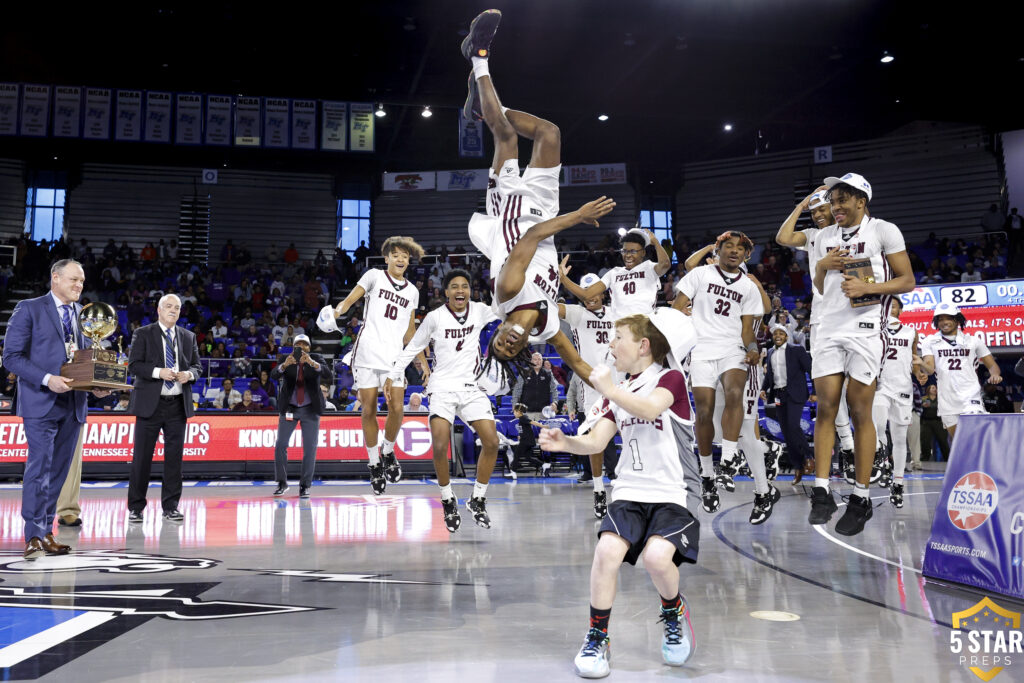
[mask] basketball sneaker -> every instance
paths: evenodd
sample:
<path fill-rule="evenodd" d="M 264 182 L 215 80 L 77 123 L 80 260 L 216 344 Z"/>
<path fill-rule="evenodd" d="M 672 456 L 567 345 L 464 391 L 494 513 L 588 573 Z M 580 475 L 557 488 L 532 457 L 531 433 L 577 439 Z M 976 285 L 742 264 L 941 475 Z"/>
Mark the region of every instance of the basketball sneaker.
<path fill-rule="evenodd" d="M 811 511 L 808 520 L 811 525 L 819 525 L 828 523 L 838 507 L 830 491 L 822 487 L 813 487 L 811 495 Z"/>
<path fill-rule="evenodd" d="M 574 667 L 577 675 L 584 678 L 602 678 L 608 676 L 610 672 L 610 640 L 606 632 L 596 628 L 591 628 L 586 637 L 583 645 L 574 660 Z"/>
<path fill-rule="evenodd" d="M 772 515 L 774 504 L 781 498 L 781 494 L 779 490 L 773 486 L 769 485 L 769 491 L 764 494 L 755 494 L 753 507 L 748 521 L 755 526 L 763 523 Z"/>
<path fill-rule="evenodd" d="M 720 506 L 720 500 L 713 477 L 702 477 L 702 506 L 705 511 L 711 513 L 716 512 Z"/>
<path fill-rule="evenodd" d="M 662 608 L 659 622 L 664 623 L 664 631 L 662 645 L 662 653 L 665 664 L 672 666 L 682 666 L 690 658 L 695 648 L 695 639 L 687 604 L 684 600 L 678 608 L 667 609 Z"/>
<path fill-rule="evenodd" d="M 604 519 L 607 514 L 607 495 L 605 491 L 594 491 L 594 514 L 597 519 Z"/>
<path fill-rule="evenodd" d="M 380 495 L 384 493 L 386 488 L 386 481 L 384 473 L 384 466 L 382 462 L 375 465 L 369 465 L 370 475 L 370 482 L 374 495 Z"/>
<path fill-rule="evenodd" d="M 778 474 L 778 466 L 781 450 L 776 442 L 761 440 L 764 446 L 764 452 L 766 471 L 766 476 L 769 481 L 775 480 Z"/>
<path fill-rule="evenodd" d="M 479 526 L 486 529 L 491 528 L 490 519 L 485 506 L 485 499 L 480 497 L 471 497 L 466 503 L 467 509 L 473 514 L 474 522 Z"/>
<path fill-rule="evenodd" d="M 501 18 L 501 11 L 496 9 L 489 9 L 478 15 L 472 22 L 468 33 L 461 45 L 462 54 L 469 61 L 474 57 L 485 58 L 490 57 L 490 45 L 498 28 Z"/>
<path fill-rule="evenodd" d="M 734 477 L 737 473 L 737 469 L 732 461 L 727 461 L 723 459 L 720 463 L 719 470 L 719 474 L 716 479 L 718 485 L 725 489 L 727 492 L 731 493 L 735 491 L 735 486 Z"/>
<path fill-rule="evenodd" d="M 890 487 L 890 501 L 893 506 L 897 508 L 903 508 L 904 485 L 901 483 L 897 483 L 893 482 Z"/>
<path fill-rule="evenodd" d="M 885 458 L 884 449 L 878 449 L 875 454 L 870 476 L 869 484 L 877 484 L 882 478 L 884 473 L 884 460 Z M 882 486 L 880 483 L 877 485 Z"/>
<path fill-rule="evenodd" d="M 841 449 L 839 457 L 842 473 L 848 484 L 855 485 L 856 482 L 854 452 L 850 450 Z"/>
<path fill-rule="evenodd" d="M 398 462 L 393 450 L 389 452 L 381 454 L 381 462 L 384 467 L 385 476 L 390 483 L 396 483 L 401 479 L 402 471 L 400 464 Z"/>
<path fill-rule="evenodd" d="M 863 529 L 867 520 L 871 518 L 873 514 L 872 505 L 870 499 L 854 494 L 849 496 L 847 503 L 847 510 L 837 524 L 835 528 L 836 533 L 847 536 L 852 536 L 860 533 Z"/>
<path fill-rule="evenodd" d="M 474 74 L 470 72 L 468 82 L 468 94 L 462 109 L 463 118 L 467 121 L 478 120 L 483 120 L 482 107 L 479 95 L 478 85 Z"/>
<path fill-rule="evenodd" d="M 461 517 L 459 513 L 457 497 L 449 499 L 441 499 L 445 524 L 449 532 L 453 533 L 458 530 L 461 524 Z"/>

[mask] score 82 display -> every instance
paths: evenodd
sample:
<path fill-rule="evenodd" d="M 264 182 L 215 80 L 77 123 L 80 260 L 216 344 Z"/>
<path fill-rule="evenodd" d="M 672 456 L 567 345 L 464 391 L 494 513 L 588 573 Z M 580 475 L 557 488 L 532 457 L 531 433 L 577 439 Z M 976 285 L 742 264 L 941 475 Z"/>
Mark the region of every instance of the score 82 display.
<path fill-rule="evenodd" d="M 920 335 L 925 336 L 936 333 L 931 321 L 934 309 L 940 303 L 948 303 L 958 307 L 967 320 L 967 332 L 982 339 L 991 350 L 1024 350 L 1024 280 L 1002 280 L 990 282 L 944 284 L 918 287 L 912 292 L 899 295 L 904 307 L 904 313 L 901 317 L 905 324 L 913 325 Z"/>

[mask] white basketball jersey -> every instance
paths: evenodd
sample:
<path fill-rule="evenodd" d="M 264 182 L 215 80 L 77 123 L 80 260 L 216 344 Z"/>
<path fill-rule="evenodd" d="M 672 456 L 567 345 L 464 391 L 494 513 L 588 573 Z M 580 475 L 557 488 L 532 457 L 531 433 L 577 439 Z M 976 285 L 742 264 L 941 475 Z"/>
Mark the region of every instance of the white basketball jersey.
<path fill-rule="evenodd" d="M 600 363 L 607 363 L 607 358 L 610 342 L 614 334 L 614 319 L 608 307 L 602 307 L 598 312 L 593 312 L 582 306 L 576 305 L 565 305 L 565 319 L 572 331 L 573 341 L 583 361 L 595 368 Z"/>
<path fill-rule="evenodd" d="M 940 332 L 929 337 L 922 343 L 924 356 L 934 356 L 935 373 L 937 380 L 938 402 L 938 415 L 956 415 L 984 409 L 981 397 L 981 388 L 976 372 L 976 367 L 980 358 L 992 355 L 983 340 L 958 330 L 955 340 L 947 340 Z"/>
<path fill-rule="evenodd" d="M 903 236 L 896 225 L 879 219 L 865 216 L 861 224 L 852 230 L 845 231 L 837 225 L 822 229 L 816 237 L 813 259 L 815 263 L 833 249 L 840 247 L 848 249 L 850 258 L 870 260 L 876 282 L 886 282 L 893 276 L 886 256 L 906 251 Z M 820 326 L 815 331 L 815 343 L 827 338 L 848 338 L 854 336 L 878 336 L 888 317 L 888 297 L 883 297 L 881 305 L 871 305 L 854 308 L 841 288 L 844 278 L 841 271 L 831 270 L 825 274 L 823 296 L 812 305 L 821 311 L 815 323 Z"/>
<path fill-rule="evenodd" d="M 808 271 L 813 281 L 813 279 L 818 258 L 814 247 L 821 229 L 817 228 L 809 228 L 802 231 L 805 236 L 805 245 L 796 249 L 808 252 Z M 820 308 L 819 303 L 821 296 L 816 289 L 812 286 L 812 306 L 809 321 L 809 325 L 814 325 L 818 322 Z"/>
<path fill-rule="evenodd" d="M 434 361 L 427 388 L 428 393 L 439 391 L 462 391 L 476 388 L 476 373 L 479 367 L 480 351 L 479 335 L 484 326 L 496 318 L 488 305 L 477 302 L 469 302 L 467 309 L 460 317 L 446 304 L 428 313 L 420 324 L 413 338 L 397 358 L 389 375 L 394 380 L 401 379 L 409 363 L 433 341 Z"/>
<path fill-rule="evenodd" d="M 895 329 L 886 325 L 882 336 L 883 344 L 883 357 L 876 392 L 888 396 L 900 403 L 908 403 L 913 401 L 912 376 L 912 362 L 914 351 L 913 345 L 915 334 L 915 329 L 904 324 Z"/>
<path fill-rule="evenodd" d="M 622 454 L 616 468 L 616 481 L 611 493 L 612 501 L 624 500 L 648 503 L 674 503 L 688 508 L 688 503 L 700 501 L 700 482 L 698 460 L 693 451 L 692 413 L 685 380 L 681 372 L 664 368 L 653 363 L 648 369 L 626 383 L 626 388 L 640 397 L 646 396 L 659 387 L 667 388 L 676 398 L 675 402 L 652 422 L 634 416 L 613 403 L 607 402 L 603 418 L 610 419 L 616 424 L 622 439 Z"/>
<path fill-rule="evenodd" d="M 692 318 L 697 334 L 697 342 L 690 354 L 694 360 L 720 359 L 726 351 L 744 350 L 742 339 L 742 315 L 762 316 L 764 312 L 760 293 L 756 285 L 744 273 L 727 274 L 716 265 L 705 265 L 691 270 L 676 286 L 677 291 L 687 296 L 692 301 Z"/>
<path fill-rule="evenodd" d="M 629 271 L 623 266 L 610 269 L 600 278 L 610 292 L 613 320 L 635 314 L 648 314 L 654 311 L 657 301 L 657 295 L 661 287 L 660 280 L 655 270 L 656 262 L 645 260 Z"/>
<path fill-rule="evenodd" d="M 492 169 L 489 170 L 488 185 L 486 196 L 486 211 L 489 216 L 495 217 L 499 215 L 502 199 L 497 187 L 497 176 Z"/>
<path fill-rule="evenodd" d="M 390 370 L 396 357 L 401 352 L 405 335 L 408 330 L 411 317 L 418 306 L 420 292 L 407 280 L 397 282 L 385 270 L 371 269 L 364 273 L 357 284 L 365 290 L 364 303 L 364 321 L 352 351 L 352 367 L 381 370 Z"/>

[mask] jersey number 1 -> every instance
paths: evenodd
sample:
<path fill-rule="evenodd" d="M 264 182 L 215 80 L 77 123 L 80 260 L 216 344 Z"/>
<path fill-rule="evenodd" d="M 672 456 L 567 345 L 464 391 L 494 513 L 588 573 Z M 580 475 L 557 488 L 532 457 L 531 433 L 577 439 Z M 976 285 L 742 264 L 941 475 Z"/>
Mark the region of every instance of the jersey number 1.
<path fill-rule="evenodd" d="M 636 439 L 630 439 L 629 446 L 631 450 L 633 461 L 632 466 L 633 470 L 639 471 L 643 471 L 643 465 L 641 461 L 638 447 L 638 443 Z"/>

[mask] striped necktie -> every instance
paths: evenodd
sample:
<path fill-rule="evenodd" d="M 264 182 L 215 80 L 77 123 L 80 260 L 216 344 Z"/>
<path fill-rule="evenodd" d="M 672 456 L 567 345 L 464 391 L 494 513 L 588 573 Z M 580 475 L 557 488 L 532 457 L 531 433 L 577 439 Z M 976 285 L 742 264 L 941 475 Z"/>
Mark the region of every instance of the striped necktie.
<path fill-rule="evenodd" d="M 165 348 L 165 357 L 166 367 L 175 370 L 176 368 L 175 360 L 174 343 L 170 330 L 165 331 L 165 339 L 166 343 Z M 174 385 L 174 382 L 169 380 L 164 380 L 164 386 L 168 389 L 173 389 Z"/>
<path fill-rule="evenodd" d="M 63 325 L 63 329 L 65 336 L 65 341 L 70 342 L 74 340 L 74 330 L 70 315 L 71 305 L 62 305 L 61 307 L 63 312 L 62 319 Z"/>

